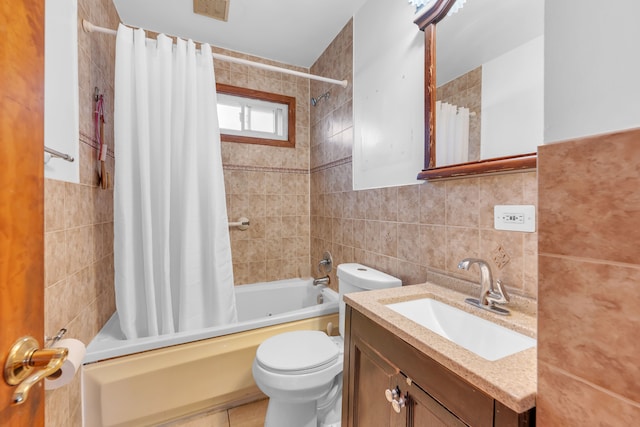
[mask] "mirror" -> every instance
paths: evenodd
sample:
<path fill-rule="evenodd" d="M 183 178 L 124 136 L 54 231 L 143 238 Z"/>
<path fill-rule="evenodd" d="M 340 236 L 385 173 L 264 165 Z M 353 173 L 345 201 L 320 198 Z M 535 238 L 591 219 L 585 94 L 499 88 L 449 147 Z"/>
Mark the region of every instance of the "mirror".
<path fill-rule="evenodd" d="M 536 151 L 543 139 L 543 42 L 544 2 L 540 0 L 468 0 L 453 14 L 446 16 L 456 0 L 432 0 L 423 8 L 415 22 L 425 33 L 425 166 L 418 179 L 444 178 L 532 168 L 536 167 Z"/>

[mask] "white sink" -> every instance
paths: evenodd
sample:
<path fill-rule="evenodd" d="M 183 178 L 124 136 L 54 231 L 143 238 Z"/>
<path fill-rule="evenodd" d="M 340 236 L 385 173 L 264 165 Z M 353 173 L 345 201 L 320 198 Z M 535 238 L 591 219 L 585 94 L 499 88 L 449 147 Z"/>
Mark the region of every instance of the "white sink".
<path fill-rule="evenodd" d="M 527 349 L 536 346 L 536 340 L 524 335 L 454 307 L 430 298 L 424 298 L 399 303 L 387 304 L 386 307 L 427 328 L 441 336 L 489 361 L 494 361 Z"/>

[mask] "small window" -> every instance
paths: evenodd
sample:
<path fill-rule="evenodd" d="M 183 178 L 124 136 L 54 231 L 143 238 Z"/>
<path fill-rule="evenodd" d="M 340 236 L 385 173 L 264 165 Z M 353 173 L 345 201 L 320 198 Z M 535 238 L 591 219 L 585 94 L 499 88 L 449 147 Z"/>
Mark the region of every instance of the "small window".
<path fill-rule="evenodd" d="M 287 96 L 221 84 L 217 84 L 218 116 L 222 141 L 258 144 L 286 147 L 295 147 L 295 98 Z"/>

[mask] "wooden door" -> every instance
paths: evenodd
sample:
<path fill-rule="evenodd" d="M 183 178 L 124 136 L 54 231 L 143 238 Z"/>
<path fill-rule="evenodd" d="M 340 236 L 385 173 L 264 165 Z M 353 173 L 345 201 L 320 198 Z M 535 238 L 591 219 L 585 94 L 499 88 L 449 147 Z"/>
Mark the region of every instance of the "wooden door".
<path fill-rule="evenodd" d="M 12 0 L 1 2 L 0 29 L 0 260 L 0 357 L 3 368 L 10 346 L 21 336 L 31 335 L 43 345 L 43 296 L 44 290 L 43 197 L 44 67 L 44 0 Z M 7 385 L 2 379 L 0 387 L 0 426 L 44 426 L 44 393 L 42 383 L 32 389 L 26 402 L 17 406 L 11 406 L 11 397 L 15 388 Z"/>

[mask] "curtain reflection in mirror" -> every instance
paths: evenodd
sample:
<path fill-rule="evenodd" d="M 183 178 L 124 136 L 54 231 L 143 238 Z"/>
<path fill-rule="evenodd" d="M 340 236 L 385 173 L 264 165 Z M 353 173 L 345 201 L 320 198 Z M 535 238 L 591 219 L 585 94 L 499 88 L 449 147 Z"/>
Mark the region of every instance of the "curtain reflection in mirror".
<path fill-rule="evenodd" d="M 436 112 L 436 140 L 439 141 L 436 153 L 436 166 L 442 166 L 467 162 L 469 150 L 469 124 L 470 110 L 464 107 L 460 107 L 445 102 L 437 101 L 435 106 Z"/>

